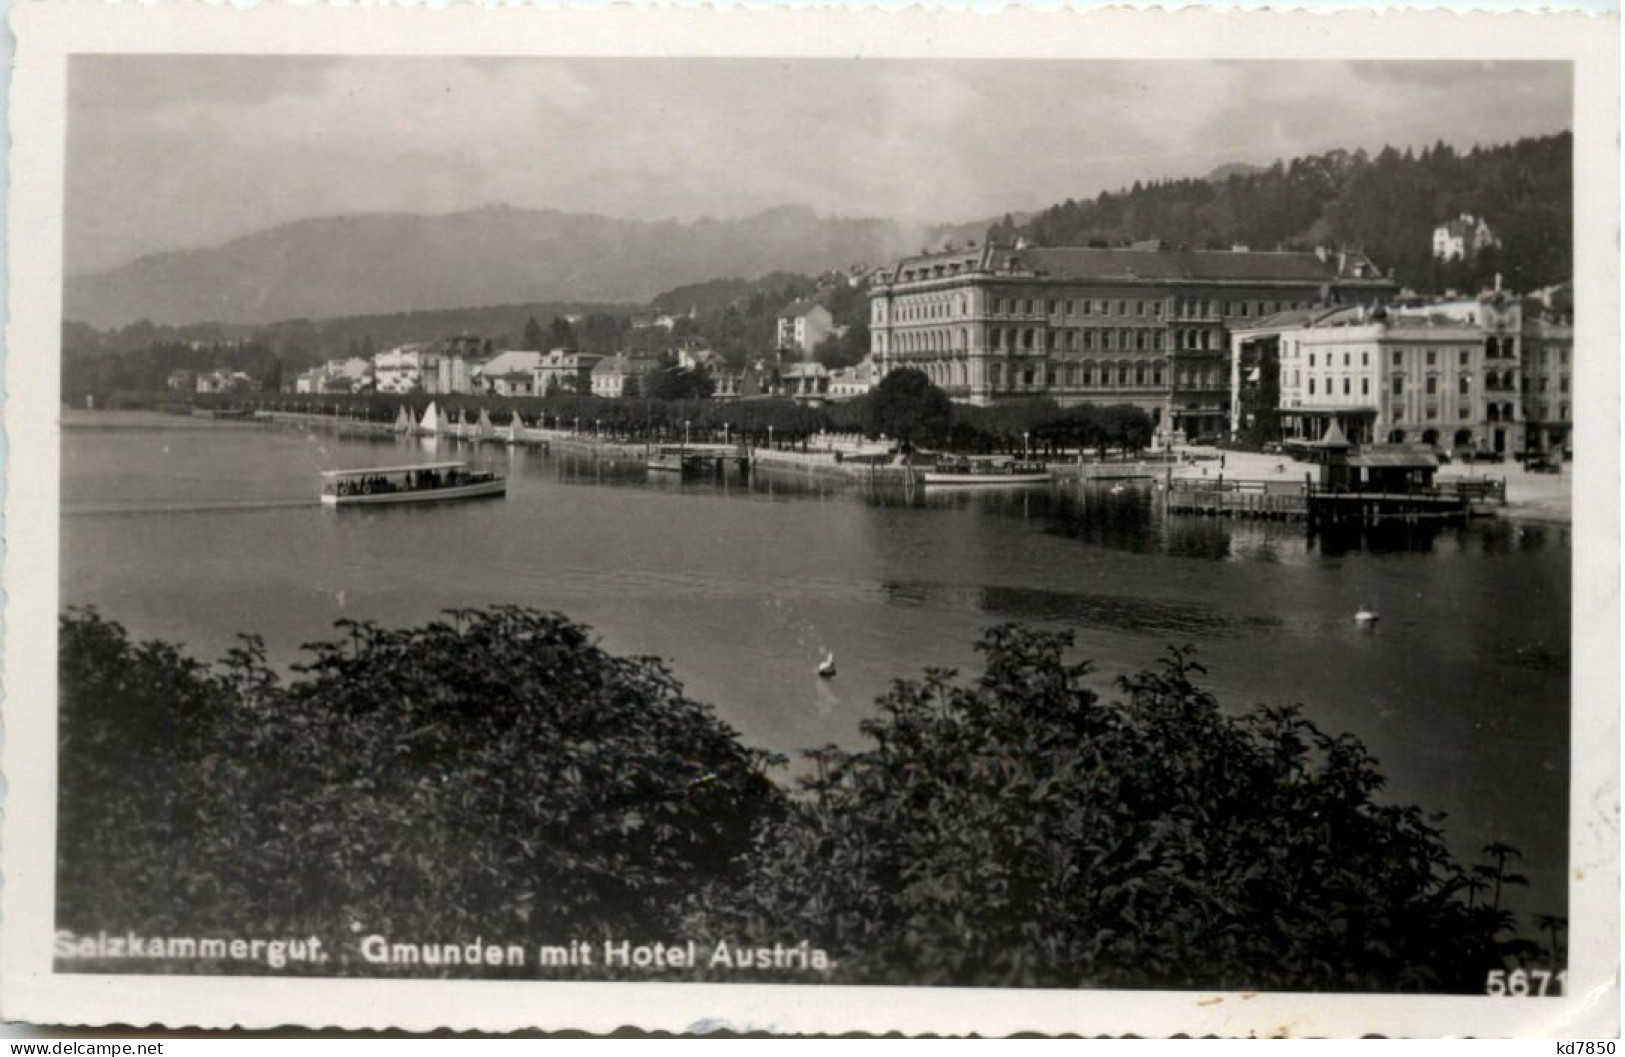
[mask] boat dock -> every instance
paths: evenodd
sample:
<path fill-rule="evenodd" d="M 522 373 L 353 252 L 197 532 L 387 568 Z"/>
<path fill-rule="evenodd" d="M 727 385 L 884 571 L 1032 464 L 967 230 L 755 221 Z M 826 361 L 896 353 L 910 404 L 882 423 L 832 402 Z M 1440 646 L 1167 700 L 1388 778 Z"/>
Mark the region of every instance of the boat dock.
<path fill-rule="evenodd" d="M 1505 503 L 1505 481 L 1485 479 L 1444 480 L 1435 488 L 1392 491 L 1324 488 L 1308 481 L 1167 478 L 1163 493 L 1165 509 L 1170 514 L 1258 519 L 1307 521 L 1312 528 L 1372 524 L 1383 521 L 1466 520 L 1486 504 Z"/>

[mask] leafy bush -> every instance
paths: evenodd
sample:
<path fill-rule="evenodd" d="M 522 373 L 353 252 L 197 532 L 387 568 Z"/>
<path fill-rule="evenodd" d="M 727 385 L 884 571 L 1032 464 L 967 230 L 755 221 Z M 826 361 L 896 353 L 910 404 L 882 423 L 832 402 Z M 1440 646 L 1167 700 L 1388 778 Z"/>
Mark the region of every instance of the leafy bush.
<path fill-rule="evenodd" d="M 1358 739 L 1324 734 L 1293 709 L 1264 709 L 1232 719 L 1190 680 L 1199 667 L 1176 651 L 1159 670 L 1120 681 L 1126 699 L 1108 704 L 1085 686 L 1089 665 L 1065 662 L 1069 635 L 993 628 L 982 643 L 986 671 L 968 684 L 941 670 L 894 685 L 863 730 L 875 745 L 859 753 L 827 748 L 812 754 L 805 796 L 765 835 L 733 927 L 804 935 L 842 956 L 844 979 L 977 985 L 1482 990 L 1486 971 L 1537 948 L 1512 938 L 1507 914 L 1462 897 L 1473 885 L 1419 809 L 1373 802 L 1383 779 Z"/>
<path fill-rule="evenodd" d="M 657 660 L 613 658 L 592 642 L 586 629 L 558 615 L 505 607 L 453 614 L 453 620 L 395 632 L 346 621 L 347 641 L 316 644 L 303 678 L 283 687 L 267 667 L 258 641 L 248 640 L 217 669 L 206 669 L 163 644 L 131 644 L 122 627 L 84 610 L 62 620 L 60 928 L 92 931 L 105 927 L 239 934 L 342 934 L 353 927 L 436 940 L 656 934 L 672 925 L 685 902 L 731 878 L 754 825 L 781 801 L 761 755 L 747 751 L 709 709 L 685 698 L 671 675 Z"/>
<path fill-rule="evenodd" d="M 328 950 L 357 930 L 434 942 L 560 943 L 562 937 L 813 942 L 839 963 L 830 980 L 967 985 L 1482 990 L 1487 972 L 1539 954 L 1499 906 L 1515 850 L 1492 844 L 1488 863 L 1464 870 L 1419 808 L 1376 802 L 1382 778 L 1359 740 L 1325 734 L 1290 708 L 1227 716 L 1191 679 L 1200 669 L 1178 651 L 1160 669 L 1120 681 L 1123 700 L 1107 703 L 1086 685 L 1090 666 L 1066 662 L 1069 636 L 1001 626 L 986 634 L 984 673 L 967 682 L 944 670 L 895 684 L 864 729 L 872 748 L 812 752 L 802 794 L 787 796 L 766 776 L 773 757 L 746 748 L 655 659 L 612 657 L 564 616 L 499 606 L 400 631 L 341 621 L 346 638 L 307 647 L 312 658 L 285 684 L 252 637 L 211 668 L 162 643 L 137 643 L 93 610 L 70 611 L 61 622 L 58 929 L 128 929 L 150 935 L 325 936 Z M 1550 915 L 1539 922 L 1557 948 L 1564 920 Z"/>

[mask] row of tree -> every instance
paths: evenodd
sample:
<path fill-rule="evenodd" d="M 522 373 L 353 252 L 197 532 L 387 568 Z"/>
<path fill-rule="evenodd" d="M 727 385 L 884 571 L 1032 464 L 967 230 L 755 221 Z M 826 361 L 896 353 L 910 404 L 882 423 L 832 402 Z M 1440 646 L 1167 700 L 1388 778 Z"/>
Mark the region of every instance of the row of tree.
<path fill-rule="evenodd" d="M 1104 693 L 1065 633 L 994 627 L 981 643 L 984 670 L 964 680 L 941 670 L 895 682 L 862 726 L 863 747 L 808 750 L 797 789 L 775 779 L 782 755 L 746 745 L 656 659 L 611 656 L 591 631 L 558 614 L 495 606 L 400 630 L 346 620 L 285 679 L 253 636 L 212 666 L 167 643 L 137 641 L 94 611 L 71 611 L 61 620 L 56 929 L 156 936 L 317 936 L 335 960 L 315 972 L 375 974 L 356 949 L 362 934 L 520 945 L 664 936 L 763 947 L 807 941 L 835 963 L 823 977 L 761 969 L 726 977 L 859 983 L 1483 993 L 1488 973 L 1524 964 L 1561 968 L 1561 917 L 1543 918 L 1551 947 L 1521 937 L 1502 895 L 1518 883 L 1514 849 L 1493 844 L 1476 868 L 1457 861 L 1433 815 L 1382 799 L 1380 767 L 1355 736 L 1323 732 L 1294 707 L 1230 713 L 1199 685 L 1201 670 L 1184 652 Z M 534 974 L 536 969 L 416 966 L 390 972 L 467 975 Z M 243 973 L 263 966 L 182 960 L 141 969 Z M 598 965 L 558 975 L 615 976 Z"/>

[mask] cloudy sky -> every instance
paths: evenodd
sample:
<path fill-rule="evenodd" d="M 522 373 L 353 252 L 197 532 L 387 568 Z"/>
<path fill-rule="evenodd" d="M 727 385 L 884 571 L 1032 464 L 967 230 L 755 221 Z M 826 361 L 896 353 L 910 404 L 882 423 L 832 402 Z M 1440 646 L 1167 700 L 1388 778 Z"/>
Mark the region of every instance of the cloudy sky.
<path fill-rule="evenodd" d="M 641 218 L 739 217 L 781 204 L 804 204 L 828 214 L 962 222 L 1092 194 L 1140 179 L 1201 175 L 1226 162 L 1261 163 L 1336 147 L 1494 143 L 1571 128 L 1570 68 L 1558 63 L 1122 62 L 957 62 L 626 59 L 606 60 L 184 56 L 78 56 L 70 64 L 66 234 L 69 272 L 97 271 L 158 250 L 208 245 L 293 219 L 365 211 L 443 212 L 496 203 Z"/>

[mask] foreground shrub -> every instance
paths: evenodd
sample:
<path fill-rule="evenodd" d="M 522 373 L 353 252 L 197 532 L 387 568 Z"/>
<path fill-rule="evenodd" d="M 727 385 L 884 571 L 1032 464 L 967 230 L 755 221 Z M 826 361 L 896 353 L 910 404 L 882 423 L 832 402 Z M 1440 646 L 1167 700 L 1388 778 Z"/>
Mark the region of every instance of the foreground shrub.
<path fill-rule="evenodd" d="M 765 774 L 771 757 L 748 749 L 655 660 L 614 658 L 561 615 L 499 606 L 400 631 L 344 621 L 345 639 L 315 645 L 293 681 L 279 681 L 253 638 L 211 668 L 162 643 L 138 643 L 93 611 L 70 611 L 62 623 L 57 928 L 156 935 L 321 936 L 330 951 L 362 932 L 426 942 L 560 943 L 568 939 L 813 944 L 838 962 L 832 981 L 981 985 L 1482 991 L 1488 972 L 1540 954 L 1500 907 L 1516 851 L 1492 844 L 1489 863 L 1463 870 L 1420 808 L 1376 802 L 1382 778 L 1358 739 L 1327 735 L 1289 708 L 1229 717 L 1191 680 L 1200 669 L 1177 651 L 1159 670 L 1120 681 L 1122 700 L 1106 702 L 1086 685 L 1090 667 L 1066 662 L 1069 636 L 1002 626 L 987 633 L 983 674 L 967 682 L 943 671 L 895 684 L 863 727 L 872 748 L 812 752 L 800 794 L 786 796 Z M 1563 919 L 1540 920 L 1557 948 Z M 324 971 L 377 971 L 352 961 Z"/>
<path fill-rule="evenodd" d="M 734 927 L 806 936 L 843 956 L 842 978 L 864 981 L 1055 986 L 1483 990 L 1486 972 L 1537 948 L 1511 938 L 1510 918 L 1494 906 L 1474 905 L 1475 876 L 1461 870 L 1418 808 L 1374 803 L 1382 778 L 1358 739 L 1324 734 L 1293 709 L 1266 709 L 1232 719 L 1190 681 L 1198 667 L 1177 651 L 1159 670 L 1121 681 L 1124 700 L 1107 704 L 1084 685 L 1090 668 L 1065 662 L 1070 636 L 1002 627 L 987 633 L 985 673 L 967 684 L 942 671 L 895 684 L 863 731 L 875 745 L 862 753 L 827 749 L 811 754 L 804 798 L 766 835 Z"/>
<path fill-rule="evenodd" d="M 781 801 L 760 755 L 747 751 L 709 709 L 685 698 L 669 672 L 653 659 L 619 659 L 600 650 L 583 627 L 555 614 L 497 607 L 398 632 L 347 622 L 348 640 L 315 645 L 299 680 L 281 686 L 253 639 L 212 670 L 161 644 L 132 644 L 121 627 L 87 610 L 62 620 L 59 928 L 272 934 L 398 933 L 426 940 L 492 939 L 506 941 L 652 933 L 669 927 L 682 904 L 730 877 L 755 825 Z"/>

